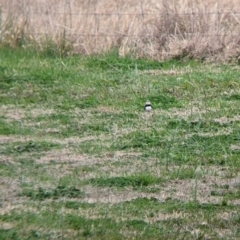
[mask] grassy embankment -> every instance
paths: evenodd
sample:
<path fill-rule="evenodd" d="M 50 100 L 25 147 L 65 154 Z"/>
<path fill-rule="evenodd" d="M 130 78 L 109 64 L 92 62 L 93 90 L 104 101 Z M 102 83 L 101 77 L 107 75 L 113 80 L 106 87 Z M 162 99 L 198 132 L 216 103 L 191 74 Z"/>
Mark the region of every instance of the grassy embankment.
<path fill-rule="evenodd" d="M 0 239 L 180 239 L 236 239 L 240 237 L 239 226 L 240 222 L 239 207 L 240 196 L 239 153 L 240 149 L 239 114 L 240 85 L 238 65 L 204 64 L 196 61 L 178 62 L 173 60 L 163 63 L 145 60 L 136 60 L 129 58 L 118 58 L 115 53 L 93 57 L 82 57 L 76 56 L 65 58 L 17 49 L 1 48 L 0 63 L 0 176 Z M 151 101 L 154 109 L 152 114 L 147 114 L 142 110 L 147 98 Z"/>

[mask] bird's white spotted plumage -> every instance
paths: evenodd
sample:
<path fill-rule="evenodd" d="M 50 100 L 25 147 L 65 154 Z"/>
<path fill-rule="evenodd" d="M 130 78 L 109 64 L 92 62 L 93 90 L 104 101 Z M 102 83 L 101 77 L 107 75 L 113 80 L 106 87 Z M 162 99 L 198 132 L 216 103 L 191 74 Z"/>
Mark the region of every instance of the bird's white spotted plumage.
<path fill-rule="evenodd" d="M 152 106 L 150 102 L 151 101 L 146 101 L 145 108 L 146 113 L 147 112 L 151 112 L 152 110 Z"/>

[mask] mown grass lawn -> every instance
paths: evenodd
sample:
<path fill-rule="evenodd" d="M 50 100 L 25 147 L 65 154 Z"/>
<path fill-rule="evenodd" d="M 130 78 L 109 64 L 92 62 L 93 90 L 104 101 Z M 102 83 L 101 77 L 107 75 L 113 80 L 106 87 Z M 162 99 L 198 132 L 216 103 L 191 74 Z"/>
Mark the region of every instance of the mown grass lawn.
<path fill-rule="evenodd" d="M 142 59 L 120 58 L 114 53 L 92 57 L 75 56 L 62 58 L 27 50 L 0 48 L 0 57 L 0 239 L 240 239 L 240 214 L 239 210 L 240 198 L 240 116 L 239 112 L 240 90 L 240 66 L 236 65 L 211 64 L 197 61 L 170 61 L 162 63 Z M 143 112 L 146 100 L 150 100 L 153 107 L 152 113 Z"/>

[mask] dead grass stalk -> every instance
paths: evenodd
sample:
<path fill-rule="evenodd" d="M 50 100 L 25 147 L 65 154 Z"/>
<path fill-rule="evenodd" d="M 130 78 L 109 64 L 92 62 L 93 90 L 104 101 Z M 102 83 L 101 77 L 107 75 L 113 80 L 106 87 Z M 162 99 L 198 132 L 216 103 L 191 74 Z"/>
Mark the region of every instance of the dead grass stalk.
<path fill-rule="evenodd" d="M 0 35 L 2 44 L 8 44 L 15 47 L 34 43 L 43 50 L 52 48 L 62 54 L 69 53 L 91 54 L 105 52 L 115 47 L 119 50 L 119 55 L 124 56 L 130 54 L 139 57 L 148 57 L 156 59 L 179 58 L 185 57 L 193 58 L 227 60 L 238 57 L 240 52 L 239 43 L 240 23 L 239 5 L 237 0 L 225 1 L 210 0 L 198 1 L 185 0 L 139 1 L 135 0 L 129 1 L 125 0 L 111 1 L 105 0 L 101 1 L 53 0 L 25 0 L 20 2 L 15 0 L 3 0 L 1 6 Z"/>

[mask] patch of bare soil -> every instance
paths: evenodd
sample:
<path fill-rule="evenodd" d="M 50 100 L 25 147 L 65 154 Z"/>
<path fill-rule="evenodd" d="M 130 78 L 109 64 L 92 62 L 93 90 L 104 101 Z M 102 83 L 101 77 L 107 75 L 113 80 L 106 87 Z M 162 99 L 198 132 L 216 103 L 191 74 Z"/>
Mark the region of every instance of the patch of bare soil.
<path fill-rule="evenodd" d="M 170 116 L 178 117 L 180 118 L 187 119 L 192 116 L 197 116 L 201 119 L 202 118 L 202 114 L 204 114 L 208 111 L 205 109 L 201 109 L 197 107 L 193 106 L 192 108 L 184 109 L 173 109 L 170 114 Z"/>
<path fill-rule="evenodd" d="M 83 154 L 74 153 L 71 149 L 63 149 L 61 150 L 53 150 L 48 152 L 43 156 L 39 159 L 36 160 L 36 163 L 41 164 L 46 164 L 51 162 L 60 163 L 71 163 L 78 166 L 91 166 L 95 164 L 100 164 L 111 161 L 112 162 L 116 162 L 123 158 L 124 157 L 133 157 L 138 156 L 141 154 L 139 153 L 133 153 L 135 152 L 126 153 L 118 151 L 115 153 L 107 153 L 104 155 L 100 157 L 91 156 Z"/>
<path fill-rule="evenodd" d="M 85 137 L 72 137 L 60 139 L 54 138 L 51 139 L 53 142 L 61 144 L 77 144 L 87 141 L 96 140 L 96 136 L 87 136 Z"/>
<path fill-rule="evenodd" d="M 212 175 L 208 175 L 203 177 L 204 178 L 196 179 L 184 180 L 170 181 L 164 188 L 166 192 L 172 194 L 171 198 L 176 198 L 183 201 L 189 201 L 195 198 L 201 203 L 221 203 L 224 195 L 229 192 L 233 193 L 237 191 L 238 187 L 240 184 L 240 173 L 234 177 L 229 178 L 228 176 L 229 172 L 228 169 L 224 169 L 218 168 L 220 169 L 215 169 Z M 219 193 L 219 196 L 212 196 L 211 194 L 213 190 Z M 229 186 L 226 189 L 225 186 Z"/>
<path fill-rule="evenodd" d="M 70 152 L 70 150 L 66 149 L 62 149 L 64 150 L 53 150 L 48 152 L 43 156 L 39 159 L 36 160 L 36 163 L 41 164 L 46 164 L 51 162 L 60 163 L 72 163 L 77 162 L 81 163 L 82 162 L 87 162 L 87 156 Z"/>
<path fill-rule="evenodd" d="M 84 190 L 87 196 L 84 200 L 90 203 L 102 202 L 103 203 L 118 203 L 126 201 L 130 201 L 137 198 L 144 198 L 142 197 L 151 198 L 155 198 L 162 202 L 163 202 L 167 199 L 178 199 L 182 201 L 193 201 L 195 197 L 195 189 L 197 190 L 196 192 L 197 200 L 200 202 L 221 202 L 221 198 L 219 201 L 219 197 L 214 197 L 210 196 L 211 186 L 205 184 L 199 183 L 196 187 L 196 182 L 191 180 L 182 180 L 180 181 L 170 181 L 167 186 L 163 187 L 156 193 L 148 193 L 144 192 L 134 191 L 131 188 L 120 191 L 108 188 L 96 188 L 88 186 Z"/>
<path fill-rule="evenodd" d="M 46 115 L 50 115 L 56 112 L 55 111 L 54 109 L 49 109 L 35 108 L 36 109 L 31 109 L 29 112 L 31 116 L 35 118 L 39 116 Z"/>
<path fill-rule="evenodd" d="M 19 121 L 26 117 L 26 111 L 20 108 L 16 108 L 16 106 L 14 105 L 3 105 L 1 106 L 0 107 L 0 115 L 5 117 L 6 118 L 10 121 Z"/>
<path fill-rule="evenodd" d="M 86 191 L 88 196 L 86 200 L 89 202 L 117 203 L 125 201 L 129 201 L 139 197 L 141 198 L 145 197 L 150 198 L 155 198 L 162 202 L 166 201 L 168 199 L 177 199 L 186 202 L 197 200 L 202 203 L 210 202 L 213 203 L 217 203 L 221 202 L 222 198 L 220 197 L 210 196 L 211 189 L 211 185 L 200 182 L 196 184 L 195 180 L 180 180 L 178 181 L 170 181 L 167 185 L 163 187 L 156 193 L 149 193 L 134 191 L 131 189 L 119 192 L 120 191 L 115 191 L 111 189 L 105 188 L 95 188 L 91 190 L 86 188 Z"/>
<path fill-rule="evenodd" d="M 200 132 L 195 135 L 198 135 L 204 137 L 211 137 L 218 136 L 229 135 L 234 131 L 230 128 L 225 128 L 227 129 L 221 129 L 216 132 L 204 132 L 200 133 Z M 195 134 L 193 134 L 188 135 L 191 136 Z"/>
<path fill-rule="evenodd" d="M 0 135 L 0 143 L 2 144 L 6 143 L 19 142 L 25 142 L 31 140 L 30 138 L 23 136 L 18 135 L 10 136 Z"/>
<path fill-rule="evenodd" d="M 126 201 L 130 201 L 137 198 L 142 197 L 152 197 L 152 195 L 150 194 L 143 193 L 141 192 L 133 191 L 132 188 L 126 189 L 122 191 L 118 191 L 117 189 L 111 188 L 101 188 L 89 186 L 87 186 L 83 188 L 83 190 L 86 194 L 86 196 L 83 200 L 89 203 L 109 203 L 113 204 L 122 202 Z"/>
<path fill-rule="evenodd" d="M 167 69 L 157 69 L 145 70 L 141 71 L 141 74 L 154 75 L 171 75 L 176 76 L 183 75 L 188 73 L 188 74 L 196 72 L 203 73 L 201 72 L 206 72 L 206 70 L 207 66 L 204 66 L 204 68 L 201 68 L 195 69 L 188 66 L 188 67 L 177 68 Z M 215 68 L 211 67 L 211 71 L 215 73 L 217 73 L 221 72 L 221 69 L 219 68 Z"/>
<path fill-rule="evenodd" d="M 94 136 L 80 137 L 82 138 L 77 137 L 61 138 L 63 139 L 50 137 L 49 136 L 37 137 L 28 137 L 20 135 L 9 136 L 1 135 L 0 136 L 0 143 L 4 144 L 5 143 L 19 142 L 36 141 L 50 141 L 54 143 L 65 144 L 69 144 L 74 143 L 76 144 L 81 143 L 85 141 L 96 140 L 96 137 Z M 57 132 L 57 129 L 56 130 Z"/>
<path fill-rule="evenodd" d="M 20 184 L 18 179 L 13 179 L 6 177 L 1 177 L 0 182 L 0 194 L 1 192 L 0 201 L 0 214 L 4 214 L 4 213 L 8 212 L 8 209 L 11 210 L 14 208 L 15 203 L 19 197 L 18 196 L 18 195 L 21 191 L 21 189 L 19 185 Z"/>
<path fill-rule="evenodd" d="M 1 222 L 0 223 L 0 229 L 9 230 L 14 227 L 14 224 L 13 223 Z"/>
<path fill-rule="evenodd" d="M 233 178 L 223 178 L 223 176 L 206 176 L 202 178 L 198 179 L 171 180 L 163 186 L 161 186 L 159 192 L 150 193 L 135 191 L 131 188 L 120 191 L 116 189 L 112 188 L 97 188 L 90 186 L 85 186 L 84 192 L 86 192 L 86 196 L 85 201 L 92 203 L 96 202 L 111 203 L 119 203 L 125 201 L 129 201 L 138 198 L 144 198 L 142 197 L 151 198 L 155 198 L 162 202 L 166 201 L 168 199 L 177 199 L 184 202 L 194 201 L 196 200 L 201 203 L 211 203 L 218 204 L 222 202 L 224 196 L 212 196 L 211 191 L 216 190 L 216 186 L 222 187 L 228 184 L 229 188 L 225 190 L 233 192 L 237 190 L 236 183 L 240 183 L 240 174 Z M 237 204 L 239 201 L 232 201 L 232 204 Z"/>
<path fill-rule="evenodd" d="M 96 110 L 101 112 L 104 113 L 121 113 L 121 111 L 116 109 L 112 107 L 106 106 L 98 106 L 96 109 Z"/>
<path fill-rule="evenodd" d="M 5 117 L 6 117 L 10 120 L 19 121 L 23 119 L 24 117 L 25 119 L 26 113 L 24 110 L 20 109 L 10 109 L 12 110 L 8 110 L 5 115 Z"/>
<path fill-rule="evenodd" d="M 230 118 L 228 117 L 215 118 L 214 121 L 221 124 L 226 124 L 234 122 L 236 122 L 240 121 L 240 115 L 236 115 L 236 116 Z"/>
<path fill-rule="evenodd" d="M 15 164 L 15 163 L 12 157 L 10 156 L 8 156 L 2 155 L 0 159 L 0 164 Z"/>

